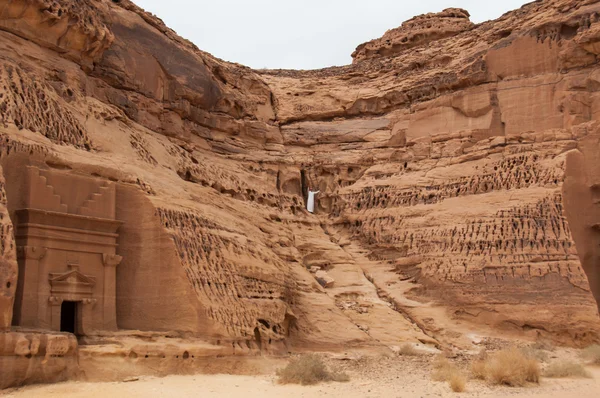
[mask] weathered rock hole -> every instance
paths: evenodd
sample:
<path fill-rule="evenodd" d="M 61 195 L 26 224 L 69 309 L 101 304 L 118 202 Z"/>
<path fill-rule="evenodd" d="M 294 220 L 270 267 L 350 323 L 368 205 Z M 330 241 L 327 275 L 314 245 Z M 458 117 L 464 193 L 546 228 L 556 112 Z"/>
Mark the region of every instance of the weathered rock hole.
<path fill-rule="evenodd" d="M 270 328 L 270 325 L 268 321 L 262 319 L 258 319 L 258 322 L 264 326 L 268 329 Z"/>
<path fill-rule="evenodd" d="M 579 26 L 575 26 L 563 25 L 561 27 L 560 34 L 561 38 L 568 40 L 569 40 L 576 36 L 578 32 Z"/>
<path fill-rule="evenodd" d="M 512 34 L 512 30 L 504 30 L 499 33 L 499 35 L 501 38 L 505 38 L 511 35 Z"/>
<path fill-rule="evenodd" d="M 10 289 L 11 285 L 11 283 L 9 280 L 6 284 L 6 288 L 9 289 Z"/>
<path fill-rule="evenodd" d="M 262 350 L 262 341 L 259 329 L 257 326 L 254 330 L 255 340 L 259 348 L 259 350 Z"/>
<path fill-rule="evenodd" d="M 189 357 L 190 356 L 188 351 L 185 351 L 183 354 L 183 359 L 188 359 Z"/>

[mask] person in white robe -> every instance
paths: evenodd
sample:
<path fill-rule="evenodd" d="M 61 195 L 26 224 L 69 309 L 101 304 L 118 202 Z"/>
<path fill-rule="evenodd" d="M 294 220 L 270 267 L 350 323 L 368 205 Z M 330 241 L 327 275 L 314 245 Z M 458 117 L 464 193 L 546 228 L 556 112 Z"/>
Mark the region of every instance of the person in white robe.
<path fill-rule="evenodd" d="M 312 191 L 309 187 L 307 205 L 307 209 L 310 213 L 314 213 L 314 209 L 315 195 L 321 192 L 319 191 Z"/>

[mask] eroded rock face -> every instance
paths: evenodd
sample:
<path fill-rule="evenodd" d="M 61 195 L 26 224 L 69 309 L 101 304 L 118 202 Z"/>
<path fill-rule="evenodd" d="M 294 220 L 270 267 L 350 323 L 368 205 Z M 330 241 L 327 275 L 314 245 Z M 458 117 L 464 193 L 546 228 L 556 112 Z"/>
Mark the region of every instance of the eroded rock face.
<path fill-rule="evenodd" d="M 0 389 L 26 384 L 45 383 L 54 383 L 68 380 L 76 375 L 78 370 L 77 357 L 77 339 L 73 335 L 31 331 L 29 332 L 0 332 L 0 365 L 2 372 L 0 379 Z"/>
<path fill-rule="evenodd" d="M 14 233 L 13 226 L 8 214 L 4 175 L 0 167 L 0 332 L 9 329 L 12 321 L 14 297 L 17 285 L 17 275 L 18 269 L 16 259 L 16 250 L 14 240 Z"/>
<path fill-rule="evenodd" d="M 360 45 L 352 55 L 355 62 L 370 58 L 393 56 L 398 53 L 411 48 L 419 46 L 425 46 L 434 41 L 454 36 L 470 29 L 475 25 L 470 20 L 470 14 L 466 10 L 458 8 L 450 8 L 438 13 L 431 13 L 418 16 L 405 22 L 398 28 L 387 31 L 382 37 Z"/>
<path fill-rule="evenodd" d="M 0 163 L 7 177 L 0 207 L 4 246 L 0 289 L 12 282 L 0 305 L 7 327 L 16 284 L 14 241 L 8 232 L 27 202 L 27 184 L 14 170 L 30 166 L 65 180 L 80 174 L 115 187 L 115 219 L 120 222 L 116 253 L 122 260 L 116 269 L 116 322 L 121 334 L 86 334 L 87 344 L 98 346 L 111 339 L 129 339 L 127 345 L 146 347 L 122 358 L 122 350 L 92 347 L 85 350 L 96 370 L 114 352 L 126 369 L 137 369 L 140 353 L 153 358 L 160 370 L 177 369 L 184 355 L 252 355 L 310 349 L 332 350 L 349 348 L 390 349 L 407 340 L 443 347 L 473 348 L 473 332 L 483 336 L 546 338 L 568 345 L 585 345 L 599 339 L 598 282 L 597 158 L 600 77 L 597 63 L 600 1 L 556 0 L 532 3 L 495 21 L 473 26 L 465 10 L 453 9 L 417 17 L 356 50 L 354 65 L 313 71 L 256 71 L 216 59 L 193 46 L 129 1 L 0 1 Z M 171 350 L 140 343 L 127 330 L 167 334 L 182 340 Z M 305 211 L 307 189 L 318 190 L 316 215 Z M 198 353 L 183 348 L 190 340 L 203 343 Z M 74 21 L 66 34 L 63 19 Z"/>

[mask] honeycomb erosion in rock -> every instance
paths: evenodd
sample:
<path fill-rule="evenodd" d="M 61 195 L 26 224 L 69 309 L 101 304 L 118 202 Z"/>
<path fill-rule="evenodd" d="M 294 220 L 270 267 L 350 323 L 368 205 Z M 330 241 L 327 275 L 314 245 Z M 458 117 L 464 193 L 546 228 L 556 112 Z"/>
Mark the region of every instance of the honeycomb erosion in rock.
<path fill-rule="evenodd" d="M 0 0 L 0 387 L 63 380 L 83 374 L 89 379 L 111 380 L 133 373 L 194 372 L 218 358 L 286 353 L 291 351 L 359 349 L 388 350 L 407 342 L 468 349 L 476 335 L 552 340 L 558 344 L 582 346 L 599 341 L 600 261 L 600 0 L 549 0 L 530 3 L 493 21 L 473 25 L 466 10 L 455 9 L 419 16 L 356 49 L 351 65 L 310 71 L 254 70 L 220 60 L 202 51 L 128 0 Z M 314 216 L 304 210 L 308 188 L 319 191 Z"/>

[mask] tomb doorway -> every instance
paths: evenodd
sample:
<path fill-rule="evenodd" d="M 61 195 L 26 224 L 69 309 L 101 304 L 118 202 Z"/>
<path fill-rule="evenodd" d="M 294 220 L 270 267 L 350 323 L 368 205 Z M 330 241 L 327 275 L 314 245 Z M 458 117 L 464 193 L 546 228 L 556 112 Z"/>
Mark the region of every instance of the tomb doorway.
<path fill-rule="evenodd" d="M 61 305 L 60 324 L 60 331 L 64 332 L 72 333 L 78 336 L 79 332 L 77 325 L 78 323 L 78 302 L 74 301 L 63 301 Z"/>

